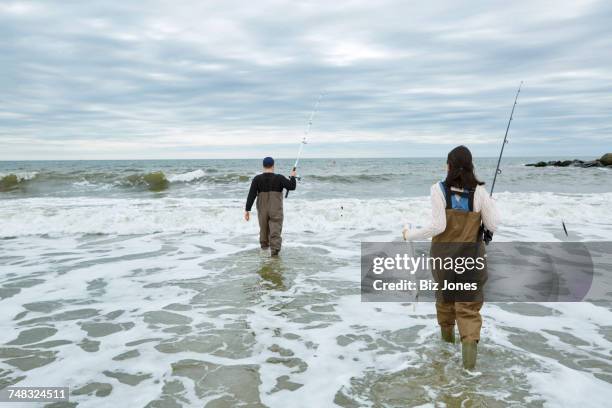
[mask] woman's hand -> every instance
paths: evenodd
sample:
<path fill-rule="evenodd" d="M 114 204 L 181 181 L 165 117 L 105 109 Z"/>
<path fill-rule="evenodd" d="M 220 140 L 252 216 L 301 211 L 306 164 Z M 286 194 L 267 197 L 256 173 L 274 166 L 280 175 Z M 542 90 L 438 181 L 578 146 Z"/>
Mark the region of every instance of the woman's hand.
<path fill-rule="evenodd" d="M 250 219 L 250 213 L 249 211 L 245 211 L 244 215 L 244 219 L 248 222 Z"/>
<path fill-rule="evenodd" d="M 407 241 L 409 236 L 409 229 L 406 227 L 404 227 L 402 234 L 405 241 Z"/>

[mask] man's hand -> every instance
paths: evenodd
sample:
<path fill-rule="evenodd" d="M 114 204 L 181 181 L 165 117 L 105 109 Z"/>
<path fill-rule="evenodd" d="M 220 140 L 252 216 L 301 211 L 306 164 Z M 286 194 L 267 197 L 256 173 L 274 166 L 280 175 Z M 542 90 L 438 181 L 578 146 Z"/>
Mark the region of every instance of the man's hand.
<path fill-rule="evenodd" d="M 291 177 L 296 177 L 296 171 L 297 170 L 293 169 L 290 174 Z"/>
<path fill-rule="evenodd" d="M 249 211 L 245 211 L 244 215 L 244 219 L 248 222 L 250 219 L 250 213 Z"/>
<path fill-rule="evenodd" d="M 408 240 L 409 234 L 409 229 L 405 227 L 404 228 L 402 232 L 403 238 L 406 242 Z"/>

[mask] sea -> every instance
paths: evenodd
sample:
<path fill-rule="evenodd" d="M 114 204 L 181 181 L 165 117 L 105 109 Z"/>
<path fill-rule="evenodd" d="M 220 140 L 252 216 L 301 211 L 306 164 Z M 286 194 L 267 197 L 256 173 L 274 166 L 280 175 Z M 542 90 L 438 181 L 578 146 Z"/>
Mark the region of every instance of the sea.
<path fill-rule="evenodd" d="M 431 213 L 429 194 L 431 186 L 445 177 L 445 158 L 371 159 L 304 159 L 300 162 L 298 187 L 284 201 L 283 249 L 278 259 L 259 249 L 257 217 L 248 222 L 242 218 L 251 178 L 261 171 L 261 160 L 40 161 L 0 161 L 0 389 L 10 386 L 69 387 L 69 403 L 22 403 L 18 406 L 81 407 L 572 407 L 604 407 L 612 398 L 612 302 L 532 303 L 485 303 L 482 312 L 484 321 L 476 371 L 462 370 L 460 345 L 441 344 L 432 302 L 362 302 L 360 294 L 360 248 L 362 242 L 399 241 L 404 224 L 426 225 Z M 494 240 L 530 242 L 612 241 L 612 168 L 530 167 L 526 163 L 559 158 L 503 158 L 493 195 L 502 219 Z M 490 190 L 498 158 L 476 159 L 476 174 Z M 275 171 L 288 175 L 293 161 L 278 159 Z"/>

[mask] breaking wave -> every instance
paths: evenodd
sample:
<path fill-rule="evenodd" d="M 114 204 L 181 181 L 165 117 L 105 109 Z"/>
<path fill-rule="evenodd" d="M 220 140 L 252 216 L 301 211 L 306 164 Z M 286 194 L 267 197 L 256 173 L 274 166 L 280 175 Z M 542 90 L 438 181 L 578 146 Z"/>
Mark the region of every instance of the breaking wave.
<path fill-rule="evenodd" d="M 136 174 L 126 177 L 126 182 L 125 184 L 133 186 L 144 186 L 150 191 L 157 192 L 166 190 L 169 186 L 169 182 L 165 175 L 162 171 L 153 172 L 142 174 Z"/>
<path fill-rule="evenodd" d="M 244 199 L 177 198 L 165 197 L 156 199 L 94 198 L 49 198 L 39 197 L 0 201 L 0 210 L 3 215 L 3 227 L 0 231 L 0 237 L 54 234 L 145 234 L 159 232 L 186 232 L 201 231 L 228 236 L 242 235 L 247 231 L 256 232 L 256 223 L 246 223 L 242 218 Z M 516 239 L 550 240 L 552 236 L 550 230 L 561 231 L 561 219 L 565 222 L 569 231 L 583 238 L 609 237 L 612 219 L 608 204 L 612 198 L 612 193 L 588 194 L 524 193 L 501 193 L 496 196 L 503 224 L 495 236 Z M 400 199 L 359 199 L 355 198 L 312 200 L 294 198 L 285 205 L 285 230 L 289 233 L 307 234 L 313 231 L 334 235 L 340 231 L 363 228 L 365 223 L 371 231 L 396 231 L 398 238 L 402 227 L 406 221 L 421 226 L 431 218 L 430 198 L 425 196 Z"/>
<path fill-rule="evenodd" d="M 163 191 L 173 187 L 171 185 L 192 184 L 205 184 L 220 185 L 236 183 L 248 183 L 254 175 L 235 172 L 220 173 L 217 169 L 200 169 L 192 170 L 181 173 L 164 173 L 161 169 L 148 172 L 139 172 L 135 169 L 130 168 L 120 172 L 71 172 L 67 173 L 53 172 L 40 172 L 0 174 L 0 192 L 19 190 L 16 188 L 26 182 L 36 185 L 45 185 L 49 190 L 56 186 L 63 191 L 70 186 L 77 188 L 91 188 L 98 187 L 107 189 L 111 187 L 143 188 L 150 191 Z M 310 175 L 302 179 L 308 181 L 333 184 L 354 184 L 366 182 L 377 182 L 394 180 L 397 176 L 393 174 L 357 174 L 339 175 L 332 174 L 328 175 Z"/>
<path fill-rule="evenodd" d="M 0 174 L 0 192 L 9 191 L 16 189 L 25 182 L 26 182 L 36 177 L 37 172 L 25 172 L 21 173 Z"/>
<path fill-rule="evenodd" d="M 214 169 L 210 169 L 205 171 L 201 169 L 196 170 L 184 173 L 169 175 L 168 180 L 173 183 L 187 183 L 200 182 L 220 184 L 235 182 L 245 182 L 250 181 L 252 176 L 236 173 L 214 174 L 207 174 L 218 172 Z"/>
<path fill-rule="evenodd" d="M 26 186 L 32 190 L 40 191 L 41 189 L 48 193 L 55 191 L 62 192 L 72 189 L 78 190 L 95 188 L 106 190 L 113 188 L 136 188 L 156 192 L 168 190 L 172 185 L 191 184 L 208 184 L 219 185 L 237 183 L 248 183 L 251 179 L 252 175 L 236 173 L 219 173 L 214 169 L 206 170 L 198 169 L 196 170 L 166 175 L 163 171 L 159 170 L 147 172 L 135 172 L 130 174 L 126 171 L 120 172 L 71 172 L 67 173 L 55 172 L 32 172 L 0 174 L 0 192 L 10 192 L 18 194 L 26 189 L 19 189 Z M 136 169 L 128 169 L 132 172 Z"/>
<path fill-rule="evenodd" d="M 205 171 L 201 169 L 185 173 L 173 175 L 169 175 L 167 179 L 171 182 L 191 182 L 203 179 L 206 175 Z"/>

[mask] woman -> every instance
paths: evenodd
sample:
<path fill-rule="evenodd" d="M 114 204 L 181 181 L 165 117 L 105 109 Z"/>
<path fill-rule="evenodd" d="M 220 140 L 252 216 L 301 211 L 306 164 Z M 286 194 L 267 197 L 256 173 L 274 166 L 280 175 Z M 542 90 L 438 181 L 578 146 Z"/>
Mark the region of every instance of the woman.
<path fill-rule="evenodd" d="M 432 254 L 435 246 L 439 248 L 452 246 L 458 243 L 473 243 L 472 247 L 477 246 L 480 256 L 484 256 L 484 246 L 481 241 L 482 233 L 481 225 L 494 233 L 498 224 L 498 215 L 494 202 L 475 175 L 471 152 L 464 146 L 458 146 L 447 155 L 447 175 L 445 180 L 431 186 L 432 220 L 430 225 L 419 229 L 404 228 L 403 235 L 405 240 L 421 240 L 432 237 Z M 457 301 L 457 297 L 449 296 L 440 292 L 436 292 L 436 303 L 437 319 L 440 326 L 442 339 L 451 343 L 455 342 L 454 327 L 456 321 L 458 326 L 462 344 L 463 365 L 467 369 L 475 368 L 477 345 L 479 340 L 482 323 L 480 312 L 483 302 L 482 287 L 486 281 L 486 266 L 484 271 L 479 271 L 477 276 L 478 290 L 468 301 Z M 460 274 L 451 271 L 450 275 L 434 268 L 433 275 L 441 288 L 444 283 L 440 280 L 449 280 L 458 281 L 470 275 L 473 280 L 476 275 L 468 273 Z"/>

